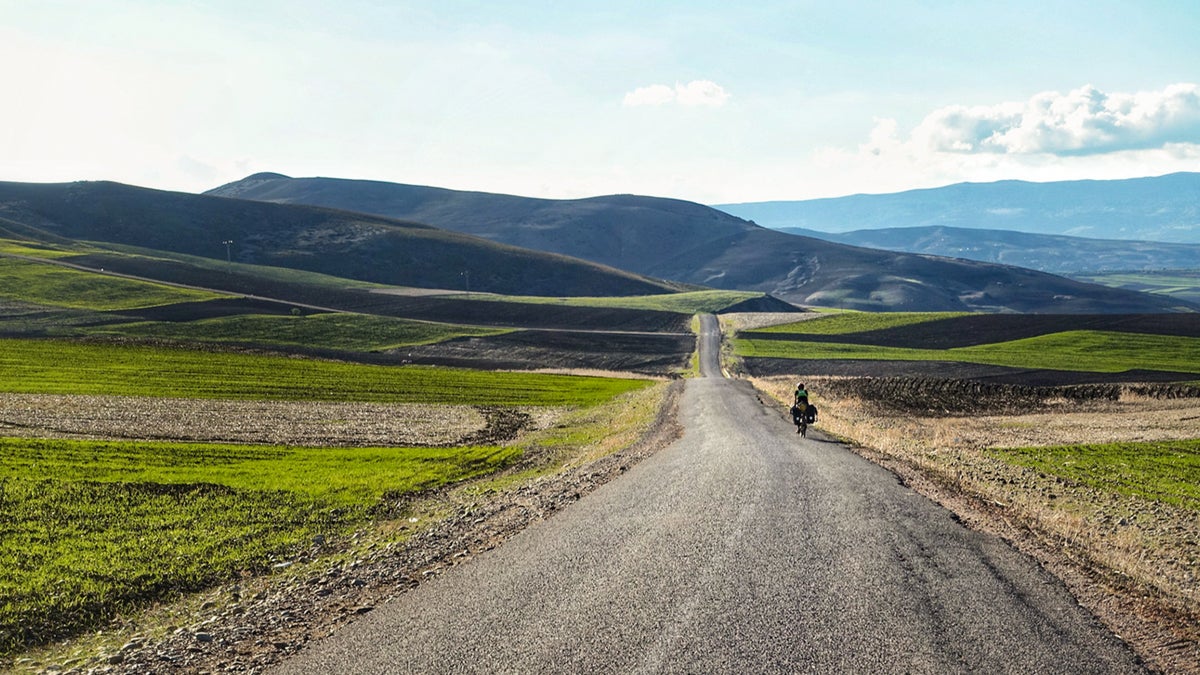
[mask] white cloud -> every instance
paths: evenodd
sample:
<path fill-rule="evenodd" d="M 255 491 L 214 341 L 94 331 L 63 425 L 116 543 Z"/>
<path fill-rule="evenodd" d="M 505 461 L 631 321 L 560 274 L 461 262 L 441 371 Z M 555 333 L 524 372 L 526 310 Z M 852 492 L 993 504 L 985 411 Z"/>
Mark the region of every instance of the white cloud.
<path fill-rule="evenodd" d="M 673 87 L 666 85 L 656 84 L 638 88 L 624 95 L 623 104 L 628 107 L 645 106 L 660 106 L 670 104 L 686 106 L 703 106 L 718 107 L 724 105 L 731 95 L 720 85 L 708 80 L 695 80 L 685 84 L 677 82 Z"/>
<path fill-rule="evenodd" d="M 927 145 L 928 137 L 899 134 L 895 120 L 877 119 L 868 140 L 855 148 L 825 146 L 815 150 L 807 161 L 776 168 L 780 176 L 790 176 L 792 187 L 787 191 L 775 187 L 774 195 L 762 199 L 779 199 L 781 194 L 798 195 L 795 186 L 803 186 L 803 197 L 822 197 L 864 192 L 880 193 L 939 186 L 967 181 L 982 182 L 1016 179 L 1039 182 L 1092 179 L 1097 180 L 1130 178 L 1197 170 L 1200 160 L 1200 143 L 1167 143 L 1151 148 L 1114 149 L 1103 152 L 1005 152 L 994 150 L 961 151 L 933 149 Z M 743 185 L 745 194 L 763 194 L 772 183 L 772 177 L 759 176 L 760 183 Z M 962 140 L 970 136 L 957 138 L 947 135 L 941 139 Z M 739 197 L 739 201 L 754 201 L 747 197 Z"/>
<path fill-rule="evenodd" d="M 705 80 L 695 80 L 684 85 L 676 84 L 675 89 L 677 102 L 682 105 L 689 106 L 695 106 L 700 105 L 717 107 L 725 104 L 730 96 L 721 86 L 713 82 Z"/>
<path fill-rule="evenodd" d="M 638 88 L 626 94 L 623 100 L 623 105 L 631 107 L 640 106 L 658 106 L 673 102 L 676 98 L 675 89 L 665 85 L 652 85 Z"/>
<path fill-rule="evenodd" d="M 1160 149 L 1179 144 L 1200 144 L 1200 84 L 1182 83 L 1169 86 L 1160 91 L 1129 93 L 1107 93 L 1088 85 L 1064 94 L 1057 92 L 1041 92 L 1022 104 L 1012 102 L 978 107 L 952 106 L 933 111 L 912 131 L 911 140 L 918 150 L 946 153 L 1046 154 L 1063 156 L 1100 154 L 1132 150 Z"/>
<path fill-rule="evenodd" d="M 1028 101 L 981 106 L 950 106 L 931 111 L 915 128 L 903 129 L 896 120 L 876 118 L 868 137 L 856 147 L 823 147 L 815 149 L 808 164 L 784 169 L 796 184 L 804 186 L 809 196 L 829 196 L 861 191 L 886 192 L 969 181 L 984 182 L 1011 179 L 1042 181 L 1127 178 L 1196 170 L 1200 159 L 1200 84 L 1175 84 L 1157 91 L 1133 93 L 1105 93 L 1089 85 L 1065 94 L 1050 92 L 1031 97 Z"/>

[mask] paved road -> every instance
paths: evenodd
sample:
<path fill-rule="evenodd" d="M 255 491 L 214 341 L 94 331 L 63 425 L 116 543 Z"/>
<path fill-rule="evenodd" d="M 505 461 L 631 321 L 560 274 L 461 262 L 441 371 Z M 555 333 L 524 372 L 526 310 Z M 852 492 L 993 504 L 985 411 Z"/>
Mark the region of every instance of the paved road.
<path fill-rule="evenodd" d="M 779 412 L 761 404 L 748 384 L 714 376 L 715 362 L 707 352 L 701 366 L 707 377 L 688 382 L 681 403 L 684 437 L 556 516 L 530 528 L 497 549 L 420 586 L 282 665 L 280 673 L 531 673 L 974 672 L 997 673 L 1139 672 L 1137 660 L 1044 571 L 997 539 L 968 531 L 943 509 L 898 484 L 894 476 L 831 442 L 800 438 Z M 712 332 L 701 340 L 705 352 L 712 346 Z"/>

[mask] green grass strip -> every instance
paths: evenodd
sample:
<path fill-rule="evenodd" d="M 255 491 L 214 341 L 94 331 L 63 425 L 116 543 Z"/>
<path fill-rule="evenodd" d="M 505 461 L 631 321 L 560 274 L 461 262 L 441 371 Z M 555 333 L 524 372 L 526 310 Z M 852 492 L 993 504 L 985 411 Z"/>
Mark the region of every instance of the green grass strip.
<path fill-rule="evenodd" d="M 140 308 L 227 297 L 219 294 L 180 288 L 73 269 L 53 264 L 0 256 L 0 295 L 8 299 L 54 306 L 105 311 Z"/>
<path fill-rule="evenodd" d="M 96 334 L 112 334 L 194 341 L 231 342 L 280 345 L 298 345 L 357 351 L 380 351 L 396 347 L 429 344 L 460 337 L 498 335 L 512 330 L 457 325 L 369 315 L 342 313 L 329 313 L 306 316 L 240 315 L 185 322 L 141 322 L 109 326 L 89 332 Z"/>
<path fill-rule="evenodd" d="M 756 332 L 833 335 L 838 334 L 848 334 L 892 328 L 970 315 L 964 312 L 939 312 L 935 313 L 919 312 L 861 312 L 847 311 L 807 320 L 757 329 Z"/>
<path fill-rule="evenodd" d="M 996 344 L 939 350 L 883 347 L 842 343 L 824 343 L 782 340 L 735 339 L 736 354 L 740 356 L 797 359 L 853 359 L 870 360 L 951 361 L 1024 368 L 1095 372 L 1119 372 L 1136 369 L 1200 373 L 1200 338 L 1152 335 L 1101 331 L 1069 331 Z"/>
<path fill-rule="evenodd" d="M 1133 496 L 1200 511 L 1200 440 L 1105 444 L 992 450 L 991 453 L 1009 462 L 1076 482 L 1098 490 Z"/>
<path fill-rule="evenodd" d="M 63 637 L 95 625 L 126 609 L 236 577 L 242 571 L 260 572 L 298 549 L 309 547 L 315 535 L 335 536 L 368 522 L 379 501 L 493 472 L 517 459 L 520 449 L 493 447 L 441 448 L 309 448 L 173 443 L 0 439 L 0 628 L 0 653 Z"/>
<path fill-rule="evenodd" d="M 63 340 L 0 339 L 0 391 L 23 393 L 116 395 L 247 400 L 310 400 L 431 403 L 523 406 L 589 406 L 605 402 L 624 392 L 648 386 L 646 380 L 484 371 L 414 366 L 378 366 L 285 357 L 126 345 L 81 343 Z"/>
<path fill-rule="evenodd" d="M 57 246 L 35 242 L 0 238 L 0 253 L 26 256 L 47 259 L 54 259 L 74 256 L 79 254 L 80 250 L 68 250 Z"/>

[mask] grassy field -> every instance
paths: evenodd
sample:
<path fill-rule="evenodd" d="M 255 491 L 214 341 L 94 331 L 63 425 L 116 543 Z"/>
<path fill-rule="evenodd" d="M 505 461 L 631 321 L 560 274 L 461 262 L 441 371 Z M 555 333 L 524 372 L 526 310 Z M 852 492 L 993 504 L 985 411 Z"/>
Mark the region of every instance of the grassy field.
<path fill-rule="evenodd" d="M 359 314 L 329 313 L 303 316 L 239 315 L 185 322 L 141 322 L 108 326 L 88 332 L 99 334 L 113 334 L 190 341 L 229 342 L 320 347 L 356 351 L 379 351 L 402 346 L 429 344 L 459 337 L 497 335 L 510 330 L 456 325 Z"/>
<path fill-rule="evenodd" d="M 0 256 L 0 294 L 11 300 L 54 306 L 104 311 L 139 308 L 227 297 L 219 294 L 186 289 L 83 271 L 52 264 Z"/>
<path fill-rule="evenodd" d="M 102 313 L 92 311 L 19 302 L 8 298 L 0 297 L 0 333 L 11 336 L 47 336 L 64 337 L 83 334 L 91 326 L 103 323 L 109 318 Z"/>
<path fill-rule="evenodd" d="M 0 339 L 0 391 L 20 393 L 81 394 L 198 398 L 396 402 L 522 406 L 527 405 L 595 405 L 623 392 L 647 386 L 644 380 L 478 371 L 412 366 L 375 366 L 274 356 L 48 340 Z"/>
<path fill-rule="evenodd" d="M 435 487 L 497 470 L 520 456 L 520 449 L 492 447 L 442 448 L 312 448 L 131 442 L 0 439 L 0 605 L 0 654 L 74 633 L 138 604 L 192 590 L 247 572 L 259 572 L 311 545 L 315 536 L 336 537 L 364 524 L 384 494 L 396 495 Z"/>
<path fill-rule="evenodd" d="M 495 472 L 522 457 L 524 447 L 382 448 L 322 448 L 145 441 L 86 441 L 13 438 L 0 441 L 0 655 L 75 634 L 122 612 L 248 574 L 262 573 L 312 547 L 316 536 L 332 539 L 373 523 L 382 501 Z M 568 407 L 585 416 L 595 410 L 625 407 L 614 402 L 626 393 L 640 398 L 652 383 L 643 380 L 361 365 L 285 357 L 56 340 L 0 340 L 0 391 L 177 397 L 442 403 Z M 614 424 L 580 424 L 561 428 L 562 438 L 547 436 L 536 442 L 555 448 L 582 442 L 577 436 L 612 432 Z"/>
<path fill-rule="evenodd" d="M 557 304 L 573 306 L 603 307 L 631 309 L 654 310 L 688 314 L 716 312 L 743 301 L 763 296 L 763 293 L 753 292 L 714 290 L 706 290 L 671 294 L 621 297 L 578 297 L 566 298 L 531 296 L 507 296 L 487 294 L 472 294 L 471 299 L 542 304 Z"/>
<path fill-rule="evenodd" d="M 855 333 L 892 328 L 964 316 L 969 313 L 953 312 L 925 313 L 909 312 L 879 313 L 856 312 L 839 312 L 818 318 L 757 329 L 756 332 L 799 334 L 830 335 Z"/>
<path fill-rule="evenodd" d="M 28 241 L 0 238 L 0 254 L 10 254 L 49 259 L 68 257 L 79 254 L 79 251 L 57 246 Z"/>
<path fill-rule="evenodd" d="M 1120 443 L 992 450 L 993 454 L 1007 461 L 1103 491 L 1133 496 L 1181 507 L 1200 512 L 1200 440 L 1144 443 Z"/>
<path fill-rule="evenodd" d="M 1118 372 L 1137 369 L 1200 373 L 1200 338 L 1094 331 L 1071 331 L 987 345 L 938 350 L 886 347 L 868 345 L 778 340 L 734 339 L 737 356 L 795 359 L 852 359 L 875 360 L 950 361 L 1025 368 L 1096 372 Z"/>

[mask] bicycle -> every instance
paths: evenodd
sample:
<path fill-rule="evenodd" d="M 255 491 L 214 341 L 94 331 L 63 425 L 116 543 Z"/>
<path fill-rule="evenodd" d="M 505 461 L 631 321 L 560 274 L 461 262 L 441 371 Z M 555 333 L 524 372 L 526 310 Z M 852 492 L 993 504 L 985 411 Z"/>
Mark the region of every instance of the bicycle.
<path fill-rule="evenodd" d="M 816 421 L 816 406 L 811 404 L 807 404 L 802 408 L 799 403 L 792 406 L 791 411 L 793 422 L 797 428 L 797 433 L 806 438 L 807 428 Z"/>

